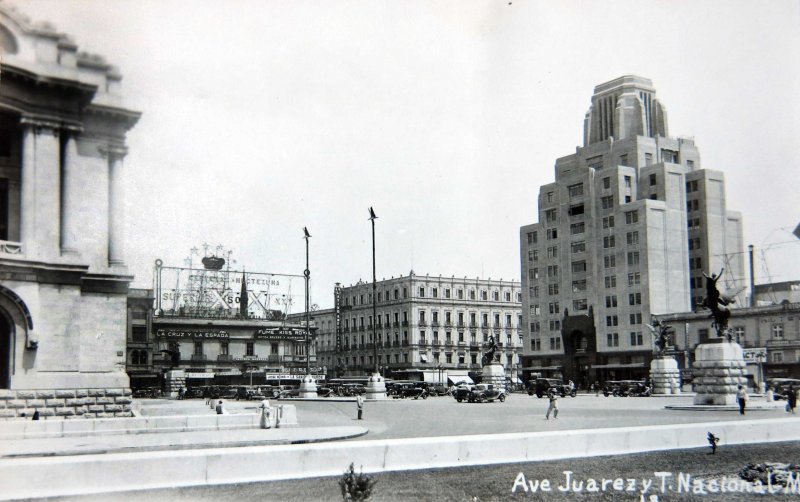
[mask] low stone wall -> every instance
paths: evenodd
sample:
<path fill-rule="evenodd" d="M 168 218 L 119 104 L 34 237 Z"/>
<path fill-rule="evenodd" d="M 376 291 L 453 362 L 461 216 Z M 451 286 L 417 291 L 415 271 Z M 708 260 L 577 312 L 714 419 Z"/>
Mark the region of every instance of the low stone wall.
<path fill-rule="evenodd" d="M 49 419 L 106 418 L 119 417 L 129 417 L 134 416 L 131 409 L 132 397 L 130 388 L 113 388 L 111 389 L 71 389 L 27 390 L 0 389 L 0 420 L 16 420 L 23 419 L 30 420 L 35 411 L 38 411 L 42 420 Z"/>

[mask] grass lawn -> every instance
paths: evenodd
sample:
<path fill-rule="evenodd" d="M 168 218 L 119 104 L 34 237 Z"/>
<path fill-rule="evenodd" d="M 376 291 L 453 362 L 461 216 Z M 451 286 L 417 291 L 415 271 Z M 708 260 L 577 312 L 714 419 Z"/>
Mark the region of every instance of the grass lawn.
<path fill-rule="evenodd" d="M 708 480 L 725 476 L 738 478 L 737 473 L 746 463 L 774 462 L 800 463 L 800 441 L 762 445 L 720 446 L 714 456 L 708 448 L 542 462 L 390 473 L 371 475 L 378 481 L 370 501 L 489 501 L 507 500 L 612 501 L 622 500 L 639 501 L 643 479 L 653 481 L 643 500 L 648 501 L 723 501 L 756 500 L 769 501 L 800 500 L 800 494 L 707 493 L 700 494 L 677 492 L 677 477 L 680 472 Z M 210 500 L 295 501 L 342 501 L 337 477 L 210 487 L 181 488 L 77 498 L 71 500 Z M 603 479 L 637 478 L 636 492 L 616 491 L 611 481 L 607 482 L 605 491 L 589 493 L 585 491 L 589 477 L 597 480 L 599 488 Z M 521 472 L 528 481 L 550 480 L 552 492 L 525 493 L 521 488 L 512 494 L 511 489 Z M 584 492 L 560 492 L 557 487 L 564 484 L 566 470 L 572 471 L 573 480 L 584 481 Z M 660 492 L 661 480 L 654 472 L 671 472 L 675 477 L 666 479 L 666 486 L 673 485 L 673 491 Z M 358 472 L 358 459 L 347 459 L 342 462 L 342 473 L 353 460 Z"/>

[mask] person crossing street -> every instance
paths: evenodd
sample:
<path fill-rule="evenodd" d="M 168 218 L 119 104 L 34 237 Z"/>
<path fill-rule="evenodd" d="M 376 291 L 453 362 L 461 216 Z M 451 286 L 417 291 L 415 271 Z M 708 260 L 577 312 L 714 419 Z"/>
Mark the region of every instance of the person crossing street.
<path fill-rule="evenodd" d="M 554 419 L 558 419 L 558 394 L 555 389 L 552 387 L 548 389 L 547 393 L 549 400 L 549 405 L 545 417 L 549 421 L 550 413 L 553 412 Z"/>

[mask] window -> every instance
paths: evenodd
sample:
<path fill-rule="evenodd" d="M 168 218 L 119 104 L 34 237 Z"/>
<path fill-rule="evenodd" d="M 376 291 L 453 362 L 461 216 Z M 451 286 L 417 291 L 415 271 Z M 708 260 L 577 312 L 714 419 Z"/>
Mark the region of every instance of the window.
<path fill-rule="evenodd" d="M 735 339 L 734 341 L 738 344 L 743 345 L 745 341 L 745 328 L 742 326 L 737 326 L 733 328 L 734 337 Z"/>
<path fill-rule="evenodd" d="M 561 328 L 560 324 L 560 320 L 556 319 L 552 319 L 550 320 L 549 321 L 549 330 L 552 331 L 559 331 Z"/>
<path fill-rule="evenodd" d="M 432 311 L 432 323 L 437 324 L 438 324 L 439 320 L 439 312 L 437 311 Z"/>
<path fill-rule="evenodd" d="M 691 181 L 687 181 L 686 184 L 686 189 L 687 193 L 698 191 L 698 182 L 697 180 L 693 180 Z"/>
<path fill-rule="evenodd" d="M 784 328 L 782 323 L 776 323 L 772 324 L 772 338 L 775 339 L 783 339 L 784 335 Z"/>
<path fill-rule="evenodd" d="M 570 198 L 582 196 L 583 194 L 583 185 L 584 184 L 580 183 L 578 184 L 572 185 L 568 187 L 568 191 L 569 195 Z"/>
<path fill-rule="evenodd" d="M 604 280 L 605 288 L 609 289 L 612 288 L 616 288 L 616 276 L 605 276 Z"/>
<path fill-rule="evenodd" d="M 537 268 L 533 268 L 529 269 L 529 278 L 533 280 L 538 279 L 539 277 L 539 269 Z"/>
<path fill-rule="evenodd" d="M 601 197 L 601 208 L 604 209 L 612 209 L 614 204 L 613 201 L 613 197 L 614 196 L 611 195 L 607 196 Z"/>
<path fill-rule="evenodd" d="M 632 252 L 628 252 L 627 255 L 627 261 L 628 265 L 638 265 L 640 262 L 640 254 L 637 250 Z"/>
<path fill-rule="evenodd" d="M 499 292 L 497 291 L 493 291 L 492 295 L 493 301 L 499 301 Z"/>
<path fill-rule="evenodd" d="M 649 182 L 650 186 L 655 186 L 657 183 L 657 175 L 654 173 L 649 175 Z"/>
<path fill-rule="evenodd" d="M 532 232 L 528 232 L 527 235 L 527 240 L 528 244 L 533 244 L 537 243 L 538 238 L 538 234 L 537 230 Z"/>
<path fill-rule="evenodd" d="M 506 316 L 505 325 L 505 326 L 510 327 L 512 327 L 512 316 L 507 314 Z"/>
<path fill-rule="evenodd" d="M 694 160 L 687 160 L 687 167 L 689 167 L 691 169 L 695 168 L 694 167 Z"/>
<path fill-rule="evenodd" d="M 615 268 L 616 265 L 615 260 L 615 255 L 607 255 L 605 256 L 604 257 L 604 268 Z"/>
<path fill-rule="evenodd" d="M 445 297 L 446 299 L 450 299 L 451 297 L 451 290 L 448 288 L 446 288 L 445 291 Z"/>
<path fill-rule="evenodd" d="M 586 272 L 586 261 L 583 260 L 581 261 L 572 262 L 571 267 L 572 265 L 572 272 L 575 273 Z"/>
<path fill-rule="evenodd" d="M 203 355 L 203 343 L 201 342 L 194 342 L 194 349 L 193 354 L 198 355 Z"/>
<path fill-rule="evenodd" d="M 549 209 L 545 211 L 545 218 L 546 222 L 550 223 L 558 221 L 557 220 L 557 210 L 555 209 Z"/>
<path fill-rule="evenodd" d="M 645 153 L 645 165 L 647 166 L 652 165 L 652 153 Z"/>
<path fill-rule="evenodd" d="M 547 192 L 546 196 L 547 200 L 547 202 L 553 202 L 553 197 L 554 193 L 551 191 L 552 192 Z"/>
<path fill-rule="evenodd" d="M 382 293 L 380 292 L 378 292 L 377 297 L 377 302 L 379 302 L 379 304 L 382 300 Z"/>
<path fill-rule="evenodd" d="M 538 261 L 538 250 L 529 250 L 528 253 L 528 261 L 531 262 Z"/>
<path fill-rule="evenodd" d="M 486 301 L 488 298 L 487 292 L 486 290 L 482 290 L 481 293 L 481 300 Z"/>
<path fill-rule="evenodd" d="M 631 176 L 624 176 L 624 186 L 627 188 L 631 188 L 632 186 L 632 180 Z"/>
<path fill-rule="evenodd" d="M 253 356 L 255 355 L 254 350 L 254 342 L 246 342 L 246 356 Z"/>
<path fill-rule="evenodd" d="M 576 216 L 584 214 L 584 204 L 580 204 L 572 206 L 568 209 L 568 214 L 571 216 Z"/>
<path fill-rule="evenodd" d="M 611 235 L 612 236 L 605 236 L 603 239 L 603 247 L 606 249 L 615 247 L 615 236 Z"/>
<path fill-rule="evenodd" d="M 624 166 L 628 166 L 628 154 L 622 154 L 620 157 L 620 165 Z"/>
<path fill-rule="evenodd" d="M 633 224 L 638 222 L 638 211 L 633 210 L 635 211 L 629 211 L 625 212 L 626 225 L 627 224 Z"/>
<path fill-rule="evenodd" d="M 511 300 L 511 292 L 508 292 L 508 291 L 504 293 L 504 299 L 506 302 L 510 302 Z"/>
<path fill-rule="evenodd" d="M 541 311 L 540 310 L 540 306 L 537 304 L 532 304 L 530 307 L 530 315 L 540 315 Z"/>
<path fill-rule="evenodd" d="M 476 294 L 475 290 L 470 290 L 469 293 L 470 300 L 475 300 L 476 298 Z"/>
<path fill-rule="evenodd" d="M 610 187 L 610 179 L 609 177 L 605 177 L 602 181 L 604 190 L 605 189 L 609 189 Z"/>
<path fill-rule="evenodd" d="M 679 163 L 678 153 L 679 152 L 665 149 L 661 149 L 662 162 L 676 163 L 675 164 Z"/>
<path fill-rule="evenodd" d="M 531 351 L 541 351 L 541 340 L 538 338 L 533 338 L 535 339 L 531 339 Z"/>
<path fill-rule="evenodd" d="M 394 291 L 394 298 L 395 300 L 399 299 L 399 291 L 400 290 L 396 289 Z"/>
<path fill-rule="evenodd" d="M 407 298 L 408 296 L 408 291 L 406 287 L 403 287 L 403 298 Z"/>
<path fill-rule="evenodd" d="M 548 284 L 548 294 L 551 295 L 558 295 L 559 293 L 559 284 L 557 283 L 551 283 L 553 284 Z"/>
<path fill-rule="evenodd" d="M 550 340 L 550 350 L 560 350 L 561 348 L 561 341 L 560 337 L 551 337 Z"/>
<path fill-rule="evenodd" d="M 477 325 L 476 318 L 476 313 L 472 312 L 471 314 L 470 312 L 470 324 L 471 326 L 475 326 Z M 533 305 L 532 308 L 531 313 L 533 313 Z M 536 307 L 538 311 L 538 304 Z"/>
<path fill-rule="evenodd" d="M 541 332 L 540 331 L 541 329 L 539 321 L 535 321 L 530 323 L 530 329 L 531 333 Z"/>
<path fill-rule="evenodd" d="M 642 346 L 643 344 L 643 337 L 641 332 L 631 332 L 630 335 L 630 345 L 633 346 Z"/>
<path fill-rule="evenodd" d="M 586 161 L 587 167 L 596 169 L 598 170 L 603 168 L 603 157 L 601 156 L 596 156 L 594 157 L 588 158 Z"/>
<path fill-rule="evenodd" d="M 146 326 L 132 326 L 132 330 L 131 333 L 133 342 L 147 342 L 147 331 Z"/>
<path fill-rule="evenodd" d="M 432 288 L 432 297 L 434 298 L 438 298 L 438 288 L 434 288 L 436 287 Z"/>
<path fill-rule="evenodd" d="M 558 246 L 551 246 L 547 248 L 547 257 L 550 258 L 556 258 L 558 255 Z"/>
<path fill-rule="evenodd" d="M 781 352 L 771 352 L 771 362 L 774 363 L 782 363 L 783 361 L 783 353 Z"/>
<path fill-rule="evenodd" d="M 548 268 L 548 278 L 553 278 L 558 276 L 558 272 L 559 268 L 558 265 L 549 265 Z"/>
<path fill-rule="evenodd" d="M 546 234 L 547 232 L 547 238 L 548 240 L 552 240 L 557 239 L 558 235 L 558 229 L 556 228 L 550 228 L 552 229 L 547 229 Z"/>
<path fill-rule="evenodd" d="M 538 298 L 539 296 L 539 286 L 529 287 L 529 296 L 532 298 Z"/>
<path fill-rule="evenodd" d="M 586 299 L 577 299 L 573 301 L 573 309 L 576 311 L 584 311 L 588 309 L 588 304 Z"/>
<path fill-rule="evenodd" d="M 634 245 L 639 243 L 639 236 L 638 231 L 633 231 L 635 232 L 628 232 L 626 235 L 626 241 L 628 245 Z"/>
<path fill-rule="evenodd" d="M 464 296 L 463 293 L 463 289 L 458 289 L 457 292 L 457 296 L 459 300 L 463 300 Z M 538 260 L 538 254 L 537 252 L 534 256 L 535 260 Z"/>
<path fill-rule="evenodd" d="M 640 313 L 631 313 L 629 316 L 629 324 L 635 325 L 642 324 L 642 314 Z"/>
<path fill-rule="evenodd" d="M 639 292 L 635 293 L 629 293 L 629 305 L 641 305 L 641 294 L 642 293 Z"/>
<path fill-rule="evenodd" d="M 610 347 L 618 347 L 619 345 L 619 338 L 618 333 L 608 333 L 607 336 L 607 346 Z"/>
<path fill-rule="evenodd" d="M 424 298 L 425 294 L 425 288 L 423 287 L 419 287 L 419 292 L 418 296 L 421 298 Z"/>
<path fill-rule="evenodd" d="M 585 241 L 576 241 L 578 242 L 573 242 L 571 245 L 571 252 L 574 253 L 580 253 L 585 252 Z"/>
<path fill-rule="evenodd" d="M 227 342 L 221 342 L 220 345 L 220 355 L 229 355 L 229 343 Z M 276 350 L 277 348 L 277 343 L 273 344 L 275 347 Z"/>
<path fill-rule="evenodd" d="M 638 284 L 640 284 L 641 280 L 640 273 L 638 272 L 634 272 L 636 273 L 629 273 L 628 276 L 628 285 L 631 286 Z"/>
<path fill-rule="evenodd" d="M 617 296 L 615 295 L 605 296 L 605 302 L 606 308 L 613 308 L 617 307 L 618 303 L 617 302 Z"/>
<path fill-rule="evenodd" d="M 610 316 L 606 316 L 606 325 L 607 327 L 618 326 L 618 316 L 616 315 L 608 315 Z"/>
<path fill-rule="evenodd" d="M 586 280 L 578 280 L 572 282 L 572 291 L 574 292 L 585 291 L 587 287 L 587 283 Z"/>
<path fill-rule="evenodd" d="M 425 324 L 426 322 L 426 311 L 422 310 L 420 311 L 419 312 L 419 324 Z"/>
<path fill-rule="evenodd" d="M 602 225 L 604 229 L 607 228 L 613 228 L 614 226 L 614 216 L 609 216 L 607 217 L 603 217 L 602 221 Z"/>
<path fill-rule="evenodd" d="M 270 353 L 273 355 L 278 355 L 279 351 L 279 344 L 276 342 L 272 342 L 270 348 Z M 226 352 L 225 352 L 227 355 L 227 343 L 225 343 L 225 348 Z"/>
<path fill-rule="evenodd" d="M 548 310 L 549 314 L 559 314 L 560 311 L 559 306 L 559 302 L 552 302 L 548 304 Z"/>
<path fill-rule="evenodd" d="M 574 223 L 570 225 L 570 233 L 573 235 L 580 234 L 585 232 L 585 223 L 583 222 L 577 222 L 579 223 Z"/>
<path fill-rule="evenodd" d="M 632 201 L 632 197 L 630 195 L 626 195 L 624 198 L 624 203 L 630 203 Z"/>

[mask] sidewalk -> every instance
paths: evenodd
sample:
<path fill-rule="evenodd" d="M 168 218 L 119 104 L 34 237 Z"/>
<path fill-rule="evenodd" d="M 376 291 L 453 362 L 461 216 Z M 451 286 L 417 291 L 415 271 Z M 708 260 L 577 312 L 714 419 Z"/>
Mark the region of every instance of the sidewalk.
<path fill-rule="evenodd" d="M 106 435 L 92 436 L 22 439 L 8 439 L 0 442 L 0 458 L 46 457 L 172 450 L 239 447 L 252 446 L 298 444 L 314 443 L 352 438 L 367 434 L 368 428 L 355 426 L 339 426 L 335 427 L 260 429 L 218 430 L 207 431 Z"/>

